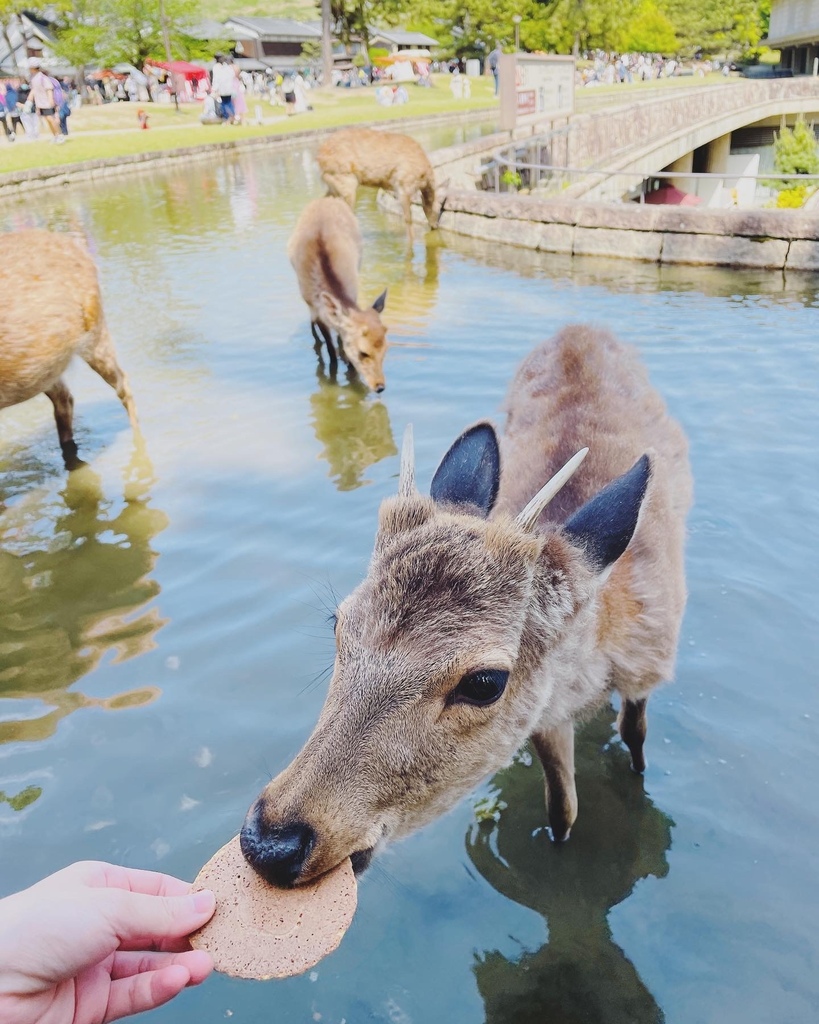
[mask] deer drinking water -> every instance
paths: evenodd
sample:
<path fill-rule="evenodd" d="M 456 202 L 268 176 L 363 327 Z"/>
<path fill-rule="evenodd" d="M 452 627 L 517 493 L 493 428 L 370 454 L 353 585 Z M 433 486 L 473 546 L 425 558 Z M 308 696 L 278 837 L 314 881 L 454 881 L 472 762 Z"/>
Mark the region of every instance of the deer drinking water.
<path fill-rule="evenodd" d="M 373 390 L 380 393 L 385 387 L 383 363 L 387 348 L 386 330 L 380 318 L 386 299 L 386 289 L 374 302 L 372 308 L 361 310 L 357 304 L 362 246 L 361 234 L 356 217 L 341 199 L 325 197 L 310 202 L 300 216 L 287 247 L 288 257 L 296 272 L 301 294 L 311 313 L 311 328 L 319 355 L 323 342 L 327 347 L 331 370 L 335 370 L 337 359 L 329 329 L 336 329 L 341 357 L 354 367 L 364 382 Z"/>
<path fill-rule="evenodd" d="M 317 158 L 323 178 L 331 194 L 341 197 L 354 209 L 358 185 L 369 186 L 393 192 L 402 209 L 409 242 L 413 240 L 411 204 L 414 195 L 419 191 L 424 212 L 431 229 L 437 229 L 443 205 L 436 197 L 435 173 L 426 153 L 417 141 L 403 134 L 359 128 L 335 131 L 318 149 Z"/>
<path fill-rule="evenodd" d="M 114 389 L 126 409 L 133 430 L 139 434 L 135 406 L 126 375 L 121 371 L 105 320 L 96 268 L 87 248 L 68 236 L 37 229 L 3 234 L 0 273 L 0 410 L 18 404 L 44 392 L 53 404 L 60 445 L 68 468 L 77 463 L 77 449 L 73 435 L 73 396 L 62 378 L 73 356 L 78 355 Z"/>
<path fill-rule="evenodd" d="M 491 424 L 480 423 L 455 440 L 432 479 L 430 498 L 416 491 L 411 443 L 404 446 L 397 497 L 383 501 L 368 576 L 337 609 L 335 666 L 325 705 L 314 731 L 291 765 L 267 785 L 248 813 L 241 835 L 245 856 L 258 872 L 276 885 L 299 884 L 327 871 L 349 855 L 361 871 L 376 849 L 443 814 L 483 779 L 508 763 L 520 745 L 530 738 L 542 762 L 552 838 L 566 840 L 577 813 L 574 773 L 574 727 L 616 690 L 622 700 L 618 726 L 636 771 L 643 771 L 646 700 L 655 686 L 671 677 L 685 597 L 683 534 L 692 491 L 685 436 L 652 387 L 635 354 L 602 330 L 571 326 L 534 350 L 518 369 L 508 395 L 506 428 L 500 443 Z"/>

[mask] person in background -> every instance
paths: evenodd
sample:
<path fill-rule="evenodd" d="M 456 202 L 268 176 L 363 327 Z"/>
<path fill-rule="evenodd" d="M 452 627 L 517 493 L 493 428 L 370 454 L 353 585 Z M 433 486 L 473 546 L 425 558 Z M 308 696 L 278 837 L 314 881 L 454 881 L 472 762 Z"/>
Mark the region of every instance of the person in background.
<path fill-rule="evenodd" d="M 215 911 L 215 897 L 209 890 L 191 893 L 189 884 L 169 875 L 89 861 L 74 864 L 21 891 L 0 900 L 0 1021 L 18 1024 L 80 1024 L 91 1021 L 108 1022 L 159 1007 L 188 987 L 201 984 L 214 968 L 209 953 L 191 950 L 187 937 L 207 922 Z"/>
<path fill-rule="evenodd" d="M 234 92 L 236 84 L 236 77 L 233 66 L 229 63 L 224 54 L 218 53 L 215 57 L 215 62 L 212 72 L 212 90 L 219 98 L 221 105 L 221 115 L 224 123 L 233 123 L 235 118 L 234 103 Z"/>
<path fill-rule="evenodd" d="M 15 123 L 15 116 L 19 123 L 19 115 L 17 111 L 17 91 L 11 84 L 11 80 L 2 80 L 0 84 L 0 122 L 4 130 L 8 142 L 14 142 L 16 138 Z"/>
<path fill-rule="evenodd" d="M 241 126 L 244 117 L 247 112 L 246 91 L 246 87 L 238 69 L 234 66 L 233 68 L 235 81 L 234 82 L 233 102 L 234 110 L 234 123 Z"/>
<path fill-rule="evenodd" d="M 499 92 L 499 75 L 500 59 L 502 55 L 502 50 L 499 42 L 496 42 L 495 48 L 489 53 L 488 60 L 489 67 L 494 79 L 494 93 L 496 97 Z"/>
<path fill-rule="evenodd" d="M 52 83 L 56 114 L 61 135 L 64 139 L 68 137 L 68 131 L 67 120 L 71 113 L 71 109 L 69 101 L 69 85 L 67 81 L 60 81 L 53 77 L 49 76 Z"/>
<path fill-rule="evenodd" d="M 52 140 L 56 143 L 64 141 L 64 137 L 60 134 L 56 116 L 56 105 L 54 93 L 54 81 L 42 70 L 40 58 L 31 57 L 28 63 L 32 72 L 30 102 L 39 117 L 47 123 L 52 134 Z"/>
<path fill-rule="evenodd" d="M 32 111 L 30 101 L 31 91 L 29 83 L 24 79 L 20 79 L 18 87 L 18 109 L 20 113 L 20 118 L 26 137 L 33 140 L 39 138 L 39 120 L 36 113 Z"/>

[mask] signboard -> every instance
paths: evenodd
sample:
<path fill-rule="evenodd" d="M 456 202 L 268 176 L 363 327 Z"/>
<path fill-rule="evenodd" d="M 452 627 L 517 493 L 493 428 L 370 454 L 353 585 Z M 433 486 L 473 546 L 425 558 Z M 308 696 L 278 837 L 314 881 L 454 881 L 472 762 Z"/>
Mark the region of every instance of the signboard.
<path fill-rule="evenodd" d="M 499 70 L 500 100 L 500 129 L 512 131 L 517 125 L 544 121 L 568 116 L 574 111 L 575 62 L 572 56 L 515 53 L 501 55 Z"/>

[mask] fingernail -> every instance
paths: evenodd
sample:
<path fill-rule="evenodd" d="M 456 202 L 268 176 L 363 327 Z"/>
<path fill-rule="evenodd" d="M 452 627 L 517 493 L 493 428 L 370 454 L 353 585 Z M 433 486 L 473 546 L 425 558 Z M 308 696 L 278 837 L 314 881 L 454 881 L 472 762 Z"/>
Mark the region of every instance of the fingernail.
<path fill-rule="evenodd" d="M 215 897 L 213 892 L 209 890 L 201 890 L 192 895 L 194 911 L 197 913 L 213 912 L 215 908 Z"/>

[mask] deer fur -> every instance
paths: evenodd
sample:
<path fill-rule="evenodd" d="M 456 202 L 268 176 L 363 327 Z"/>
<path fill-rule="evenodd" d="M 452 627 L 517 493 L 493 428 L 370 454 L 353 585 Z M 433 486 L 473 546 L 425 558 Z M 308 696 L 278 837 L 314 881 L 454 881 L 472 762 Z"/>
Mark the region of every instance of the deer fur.
<path fill-rule="evenodd" d="M 2 257 L 0 271 L 0 409 L 16 405 L 44 392 L 53 404 L 58 436 L 67 466 L 78 458 L 73 435 L 73 396 L 62 378 L 73 356 L 78 355 L 115 390 L 126 410 L 133 430 L 139 432 L 134 402 L 126 375 L 121 371 L 105 320 L 95 263 L 84 245 L 68 236 L 39 229 L 2 234 Z"/>
<path fill-rule="evenodd" d="M 376 848 L 431 821 L 506 763 L 529 738 L 543 763 L 552 838 L 566 840 L 577 813 L 573 750 L 574 726 L 617 691 L 621 699 L 620 730 L 636 771 L 644 770 L 645 701 L 660 681 L 671 679 L 685 597 L 683 536 L 692 491 L 685 436 L 651 385 L 636 355 L 603 330 L 571 326 L 534 350 L 520 366 L 508 393 L 506 428 L 499 447 L 491 424 L 479 424 L 456 440 L 433 478 L 430 498 L 415 488 L 411 451 L 404 449 L 398 496 L 383 501 L 368 576 L 337 608 L 335 665 L 326 702 L 313 734 L 289 767 L 267 785 L 248 813 L 241 837 L 246 858 L 270 882 L 287 885 L 313 879 L 349 856 L 360 871 Z M 540 513 L 521 512 L 550 476 L 585 444 L 591 452 L 572 478 Z M 485 707 L 464 701 L 488 672 L 509 674 L 499 698 Z"/>
<path fill-rule="evenodd" d="M 359 273 L 363 248 L 361 234 L 355 215 L 340 198 L 326 197 L 311 201 L 300 216 L 287 247 L 287 255 L 296 272 L 301 294 L 311 312 L 311 326 L 318 353 L 325 342 L 332 371 L 337 362 L 330 331 L 332 327 L 337 333 L 339 353 L 373 391 L 380 392 L 385 388 L 383 364 L 387 348 L 386 329 L 380 317 L 386 301 L 386 290 L 376 299 L 371 308 L 361 310 L 357 304 Z"/>
<path fill-rule="evenodd" d="M 351 128 L 336 131 L 319 147 L 317 158 L 323 178 L 331 194 L 342 198 L 354 209 L 358 185 L 391 190 L 402 209 L 409 242 L 413 240 L 411 203 L 415 193 L 420 192 L 423 209 L 430 227 L 437 230 L 443 204 L 436 199 L 435 173 L 425 151 L 416 140 L 404 134 L 360 128 Z"/>

